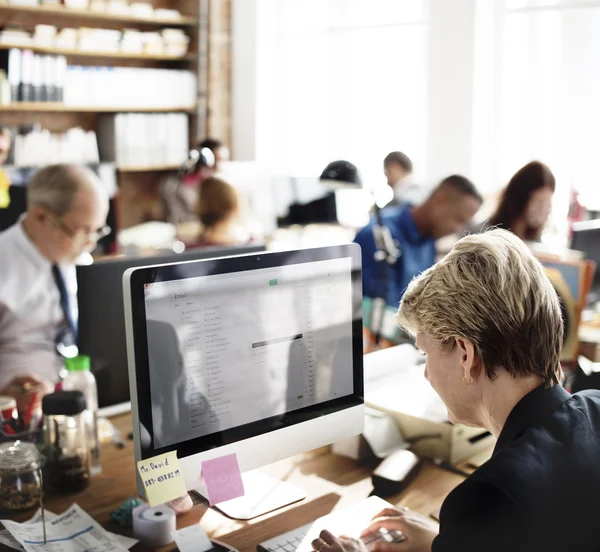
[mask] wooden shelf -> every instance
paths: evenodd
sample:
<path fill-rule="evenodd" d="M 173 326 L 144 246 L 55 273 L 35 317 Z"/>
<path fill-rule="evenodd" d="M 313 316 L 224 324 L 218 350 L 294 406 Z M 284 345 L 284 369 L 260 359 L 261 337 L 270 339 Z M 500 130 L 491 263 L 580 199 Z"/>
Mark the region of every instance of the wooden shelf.
<path fill-rule="evenodd" d="M 155 172 L 164 171 L 174 171 L 179 169 L 182 165 L 158 165 L 154 166 L 131 166 L 117 167 L 118 172 L 124 172 L 128 173 L 135 172 L 146 172 L 157 171 Z"/>
<path fill-rule="evenodd" d="M 109 58 L 130 60 L 155 61 L 189 61 L 195 59 L 196 55 L 190 54 L 180 57 L 156 54 L 154 55 L 116 52 L 92 51 L 84 51 L 73 49 L 52 48 L 40 46 L 12 44 L 0 43 L 0 50 L 6 50 L 14 48 L 30 50 L 35 52 L 56 55 L 63 55 L 69 57 L 76 57 Z"/>
<path fill-rule="evenodd" d="M 61 113 L 117 113 L 121 112 L 144 113 L 159 113 L 182 112 L 194 113 L 195 108 L 179 107 L 137 107 L 133 106 L 127 107 L 84 107 L 66 106 L 60 103 L 46 102 L 37 103 L 33 102 L 17 102 L 12 104 L 0 106 L 0 112 Z"/>
<path fill-rule="evenodd" d="M 44 5 L 36 6 L 21 6 L 6 4 L 0 4 L 0 14 L 31 15 L 40 17 L 49 16 L 57 16 L 75 19 L 85 19 L 91 22 L 102 22 L 121 23 L 158 26 L 157 25 L 178 27 L 183 26 L 196 26 L 198 22 L 194 17 L 183 16 L 177 19 L 163 18 L 148 18 L 131 15 L 97 12 L 86 10 L 74 9 L 70 9 L 58 6 L 48 6 Z"/>

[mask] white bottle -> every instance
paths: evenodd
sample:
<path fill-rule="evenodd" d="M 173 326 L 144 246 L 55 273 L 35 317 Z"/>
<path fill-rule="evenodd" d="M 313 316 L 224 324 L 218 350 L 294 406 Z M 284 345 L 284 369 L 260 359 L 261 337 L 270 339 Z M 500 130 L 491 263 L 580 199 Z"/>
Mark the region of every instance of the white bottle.
<path fill-rule="evenodd" d="M 79 391 L 83 393 L 85 397 L 87 405 L 86 422 L 87 432 L 91 461 L 91 474 L 94 475 L 101 473 L 100 456 L 100 451 L 97 426 L 97 417 L 98 405 L 97 386 L 95 378 L 90 369 L 90 358 L 84 355 L 80 355 L 75 357 L 65 359 L 65 366 L 68 373 L 62 383 L 62 389 L 66 391 Z"/>

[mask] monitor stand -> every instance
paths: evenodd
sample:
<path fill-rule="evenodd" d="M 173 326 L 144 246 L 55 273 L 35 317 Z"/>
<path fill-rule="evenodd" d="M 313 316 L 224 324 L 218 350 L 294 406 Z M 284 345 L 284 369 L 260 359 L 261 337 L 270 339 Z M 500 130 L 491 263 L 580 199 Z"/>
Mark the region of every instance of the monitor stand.
<path fill-rule="evenodd" d="M 245 492 L 244 496 L 217 504 L 213 506 L 230 518 L 240 520 L 249 520 L 306 498 L 306 493 L 301 489 L 290 484 L 269 476 L 258 471 L 251 471 L 241 474 Z M 205 484 L 195 490 L 208 500 Z"/>

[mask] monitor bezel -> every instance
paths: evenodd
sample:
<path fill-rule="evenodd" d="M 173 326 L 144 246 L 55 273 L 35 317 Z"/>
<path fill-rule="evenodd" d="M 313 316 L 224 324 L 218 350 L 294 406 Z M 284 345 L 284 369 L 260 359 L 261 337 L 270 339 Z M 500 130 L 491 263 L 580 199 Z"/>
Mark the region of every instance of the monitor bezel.
<path fill-rule="evenodd" d="M 348 257 L 351 263 L 353 394 L 290 412 L 284 414 L 171 445 L 155 448 L 152 440 L 140 439 L 139 448 L 140 459 L 145 459 L 171 451 L 176 450 L 179 458 L 183 458 L 226 446 L 281 429 L 286 428 L 364 404 L 362 320 L 361 248 L 354 243 L 321 248 L 264 253 L 136 268 L 124 275 L 124 282 L 128 280 L 131 309 L 134 373 L 130 372 L 131 397 L 136 397 L 137 409 L 135 422 L 138 426 L 133 434 L 153 436 L 152 412 L 144 288 L 146 284 L 168 280 L 169 273 L 173 274 L 176 266 L 185 265 L 185 274 L 178 274 L 176 279 L 183 279 L 269 268 L 285 265 L 301 264 Z"/>

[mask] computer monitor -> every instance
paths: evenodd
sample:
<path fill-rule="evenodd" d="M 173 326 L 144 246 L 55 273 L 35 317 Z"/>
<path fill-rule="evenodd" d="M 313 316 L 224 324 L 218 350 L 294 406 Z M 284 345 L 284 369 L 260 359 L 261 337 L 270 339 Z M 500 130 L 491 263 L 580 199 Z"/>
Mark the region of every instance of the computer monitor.
<path fill-rule="evenodd" d="M 131 269 L 123 277 L 135 458 L 138 462 L 176 449 L 189 491 L 200 488 L 201 462 L 235 452 L 242 472 L 361 433 L 363 425 L 363 369 L 360 247 L 354 244 L 337 246 Z M 249 487 L 244 479 L 247 500 L 251 502 Z M 143 488 L 138 477 L 138 489 L 143 497 Z"/>
<path fill-rule="evenodd" d="M 92 369 L 97 381 L 99 405 L 101 409 L 126 403 L 130 400 L 128 378 L 122 286 L 123 273 L 129 268 L 143 266 L 153 263 L 159 264 L 262 252 L 265 245 L 259 244 L 250 246 L 197 248 L 178 254 L 173 253 L 147 257 L 127 257 L 110 260 L 98 261 L 90 266 L 77 266 L 79 320 L 78 325 L 78 345 L 80 353 L 90 356 L 92 363 Z M 107 413 L 128 409 L 126 404 L 123 408 L 106 409 Z"/>
<path fill-rule="evenodd" d="M 596 263 L 596 270 L 592 286 L 592 290 L 597 293 L 600 292 L 600 220 L 592 220 L 575 223 L 573 226 L 573 237 L 571 245 L 571 249 L 583 252 L 586 258 Z"/>

